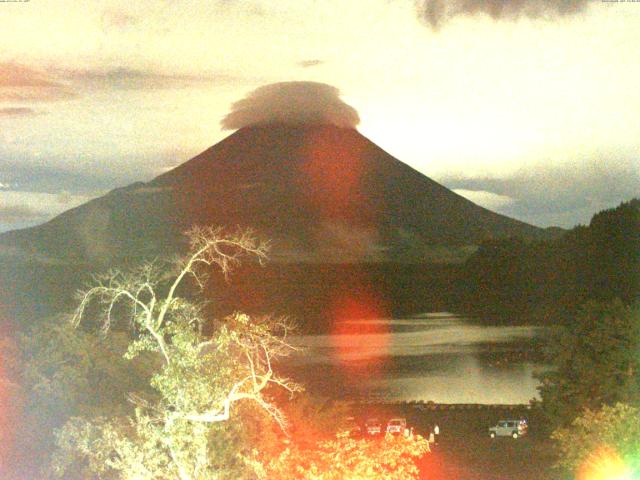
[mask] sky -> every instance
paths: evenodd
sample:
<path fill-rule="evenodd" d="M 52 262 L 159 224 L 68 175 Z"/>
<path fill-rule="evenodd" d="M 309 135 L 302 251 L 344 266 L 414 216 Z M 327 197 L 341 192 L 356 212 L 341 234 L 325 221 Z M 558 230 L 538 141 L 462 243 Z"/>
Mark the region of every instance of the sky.
<path fill-rule="evenodd" d="M 235 105 L 278 82 L 317 82 L 337 89 L 345 108 L 359 120 L 359 131 L 403 162 L 482 206 L 539 226 L 588 224 L 593 213 L 640 195 L 640 2 L 623 1 L 549 0 L 195 0 L 186 3 L 163 0 L 120 1 L 0 1 L 0 232 L 41 223 L 91 198 L 136 181 L 146 181 L 192 157 L 232 133 L 233 122 L 222 123 Z"/>

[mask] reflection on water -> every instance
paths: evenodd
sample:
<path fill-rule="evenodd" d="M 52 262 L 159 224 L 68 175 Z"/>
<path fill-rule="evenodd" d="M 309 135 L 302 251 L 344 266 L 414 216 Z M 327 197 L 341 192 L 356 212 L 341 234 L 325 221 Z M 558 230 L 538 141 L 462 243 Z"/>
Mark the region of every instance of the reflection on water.
<path fill-rule="evenodd" d="M 406 319 L 354 320 L 345 323 L 366 327 L 357 331 L 370 331 L 374 333 L 297 336 L 292 340 L 304 350 L 289 363 L 293 375 L 307 385 L 309 390 L 346 398 L 375 398 L 391 400 L 420 400 L 447 403 L 525 403 L 537 395 L 536 388 L 538 383 L 531 374 L 544 367 L 524 356 L 513 355 L 531 350 L 541 331 L 539 327 L 523 326 L 493 326 L 476 323 L 471 319 L 447 313 L 435 313 Z"/>

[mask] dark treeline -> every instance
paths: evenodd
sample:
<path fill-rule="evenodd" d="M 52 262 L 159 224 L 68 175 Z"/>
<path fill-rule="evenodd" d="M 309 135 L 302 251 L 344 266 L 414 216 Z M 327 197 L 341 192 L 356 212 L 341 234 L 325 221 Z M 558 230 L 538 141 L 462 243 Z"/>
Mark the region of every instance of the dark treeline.
<path fill-rule="evenodd" d="M 459 280 L 461 266 L 442 264 L 420 264 L 365 263 L 361 264 L 268 264 L 264 267 L 242 266 L 235 273 L 231 282 L 214 277 L 204 293 L 211 301 L 212 316 L 219 316 L 238 308 L 255 315 L 265 314 L 284 315 L 295 321 L 302 333 L 325 333 L 333 330 L 336 321 L 352 319 L 400 318 L 422 312 L 452 310 L 456 304 L 455 285 Z"/>
<path fill-rule="evenodd" d="M 221 318 L 235 311 L 241 311 L 256 315 L 287 316 L 297 324 L 301 332 L 329 332 L 336 320 L 345 320 L 350 316 L 357 318 L 401 317 L 429 311 L 456 311 L 455 285 L 461 276 L 461 265 L 375 263 L 367 264 L 292 264 L 268 263 L 262 266 L 252 264 L 240 266 L 229 278 L 212 276 L 204 291 L 207 302 L 207 313 L 212 318 Z M 45 265 L 25 262 L 20 264 L 0 264 L 0 308 L 0 319 L 14 331 L 21 330 L 56 314 L 73 311 L 76 305 L 74 293 L 91 280 L 91 267 L 84 265 Z M 185 295 L 197 293 L 196 285 L 188 280 Z"/>
<path fill-rule="evenodd" d="M 573 318 L 576 307 L 589 300 L 607 301 L 618 297 L 628 305 L 640 296 L 640 200 L 636 199 L 594 215 L 588 226 L 578 226 L 553 240 L 529 241 L 518 239 L 496 239 L 485 241 L 465 264 L 292 264 L 270 263 L 263 267 L 244 265 L 230 279 L 214 278 L 204 293 L 210 302 L 211 316 L 218 317 L 239 309 L 254 314 L 287 315 L 296 321 L 303 331 L 328 331 L 337 315 L 363 317 L 391 316 L 396 318 L 428 311 L 448 311 L 472 313 L 493 322 L 502 318 L 505 323 L 556 323 L 559 319 Z M 90 279 L 91 267 L 84 265 L 46 265 L 35 262 L 11 263 L 0 263 L 0 303 L 6 311 L 5 316 L 16 319 L 15 327 L 29 325 L 55 313 L 72 310 L 74 305 L 73 293 Z M 334 311 L 349 302 L 356 310 Z"/>
<path fill-rule="evenodd" d="M 529 242 L 518 239 L 489 240 L 483 243 L 478 250 L 466 263 L 457 286 L 457 296 L 466 310 L 475 313 L 499 315 L 509 322 L 516 320 L 540 323 L 555 323 L 572 317 L 576 307 L 588 300 L 609 301 L 617 298 L 629 305 L 640 297 L 640 199 L 635 199 L 595 214 L 588 226 L 577 226 L 556 240 Z"/>

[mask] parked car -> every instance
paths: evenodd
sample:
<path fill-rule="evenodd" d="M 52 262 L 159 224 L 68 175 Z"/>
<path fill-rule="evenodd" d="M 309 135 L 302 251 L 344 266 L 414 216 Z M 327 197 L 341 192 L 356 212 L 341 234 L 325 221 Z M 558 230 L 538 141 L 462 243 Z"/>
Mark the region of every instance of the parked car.
<path fill-rule="evenodd" d="M 528 426 L 526 419 L 510 419 L 508 420 L 500 420 L 496 426 L 489 428 L 489 434 L 491 438 L 502 437 L 511 437 L 516 439 L 527 434 Z"/>
<path fill-rule="evenodd" d="M 380 421 L 376 418 L 371 418 L 366 420 L 365 425 L 365 429 L 367 434 L 370 435 L 377 435 L 381 433 L 382 431 L 382 425 Z"/>
<path fill-rule="evenodd" d="M 386 428 L 386 432 L 392 434 L 404 434 L 407 424 L 406 419 L 402 418 L 394 418 L 389 420 Z"/>
<path fill-rule="evenodd" d="M 347 433 L 350 437 L 359 438 L 362 434 L 362 430 L 360 426 L 354 417 L 347 417 L 343 422 L 341 430 Z"/>

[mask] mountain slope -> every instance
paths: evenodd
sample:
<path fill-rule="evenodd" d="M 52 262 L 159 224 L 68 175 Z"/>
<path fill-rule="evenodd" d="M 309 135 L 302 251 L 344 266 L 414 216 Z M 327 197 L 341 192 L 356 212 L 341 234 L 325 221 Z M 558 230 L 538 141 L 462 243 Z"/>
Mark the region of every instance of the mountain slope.
<path fill-rule="evenodd" d="M 354 130 L 325 125 L 297 126 L 279 124 L 243 128 L 187 162 L 147 183 L 137 183 L 110 193 L 62 214 L 44 225 L 0 235 L 0 248 L 63 261 L 103 263 L 173 252 L 181 248 L 182 232 L 195 223 L 254 229 L 274 243 L 272 258 L 276 261 L 349 263 L 391 261 L 419 263 L 436 260 L 454 260 L 487 237 L 513 237 L 542 238 L 548 235 L 544 230 L 494 213 L 476 205 L 400 162 Z"/>

